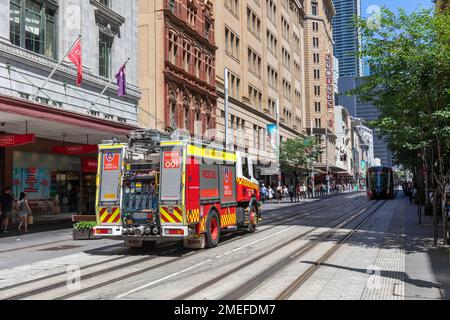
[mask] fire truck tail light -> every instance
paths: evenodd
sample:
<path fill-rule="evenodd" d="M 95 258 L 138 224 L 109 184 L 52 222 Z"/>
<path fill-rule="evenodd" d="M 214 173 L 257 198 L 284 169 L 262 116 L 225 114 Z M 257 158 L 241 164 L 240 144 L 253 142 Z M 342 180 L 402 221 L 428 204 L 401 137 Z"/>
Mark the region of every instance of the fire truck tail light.
<path fill-rule="evenodd" d="M 96 234 L 101 235 L 107 235 L 112 234 L 112 229 L 96 229 Z"/>
<path fill-rule="evenodd" d="M 184 230 L 182 229 L 166 229 L 165 232 L 165 234 L 172 235 L 184 235 Z"/>

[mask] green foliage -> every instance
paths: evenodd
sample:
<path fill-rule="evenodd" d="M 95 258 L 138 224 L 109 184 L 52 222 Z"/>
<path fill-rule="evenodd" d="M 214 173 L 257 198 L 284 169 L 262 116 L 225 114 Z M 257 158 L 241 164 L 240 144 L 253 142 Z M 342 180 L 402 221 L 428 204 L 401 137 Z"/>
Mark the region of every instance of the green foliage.
<path fill-rule="evenodd" d="M 298 138 L 287 140 L 283 142 L 280 148 L 280 161 L 281 169 L 284 173 L 291 174 L 299 174 L 303 170 L 307 169 L 312 159 L 316 158 L 318 155 L 318 141 L 314 138 L 308 138 L 298 137 Z"/>
<path fill-rule="evenodd" d="M 98 225 L 97 224 L 97 223 L 93 221 L 83 221 L 76 223 L 74 226 L 75 229 L 79 231 L 86 231 L 91 230 Z"/>
<path fill-rule="evenodd" d="M 362 19 L 357 21 L 363 35 L 362 55 L 368 58 L 371 74 L 362 80 L 362 85 L 351 93 L 358 95 L 361 102 L 372 102 L 378 107 L 381 114 L 380 120 L 372 123 L 379 133 L 388 137 L 397 161 L 410 168 L 416 167 L 420 159 L 418 155 L 425 150 L 436 150 L 439 144 L 442 157 L 448 157 L 450 152 L 450 15 L 449 11 L 438 14 L 433 10 L 422 10 L 409 15 L 402 11 L 397 16 L 387 9 L 382 9 L 380 29 L 373 29 Z"/>

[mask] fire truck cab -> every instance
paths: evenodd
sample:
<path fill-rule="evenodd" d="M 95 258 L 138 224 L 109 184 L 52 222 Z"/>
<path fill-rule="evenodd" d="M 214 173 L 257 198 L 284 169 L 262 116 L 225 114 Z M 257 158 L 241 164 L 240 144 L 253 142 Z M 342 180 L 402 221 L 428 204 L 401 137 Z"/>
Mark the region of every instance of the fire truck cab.
<path fill-rule="evenodd" d="M 152 245 L 159 241 L 182 240 L 186 248 L 211 248 L 217 246 L 222 233 L 231 231 L 244 230 L 248 232 L 254 232 L 261 217 L 260 195 L 256 160 L 240 152 L 228 151 L 218 147 L 185 139 L 173 141 L 167 136 L 152 130 L 131 132 L 129 144 L 123 144 L 116 141 L 109 141 L 99 146 L 99 166 L 97 180 L 97 193 L 96 206 L 98 226 L 94 230 L 94 234 L 113 239 L 123 239 L 126 245 L 132 247 L 140 247 L 144 245 Z"/>

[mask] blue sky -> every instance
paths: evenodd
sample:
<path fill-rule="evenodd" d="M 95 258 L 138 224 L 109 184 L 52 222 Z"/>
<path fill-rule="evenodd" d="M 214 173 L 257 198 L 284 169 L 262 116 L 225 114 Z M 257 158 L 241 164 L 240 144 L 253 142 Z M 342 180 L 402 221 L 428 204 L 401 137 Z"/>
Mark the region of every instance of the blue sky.
<path fill-rule="evenodd" d="M 434 6 L 434 3 L 430 0 L 362 0 L 362 13 L 363 17 L 367 17 L 367 8 L 372 5 L 385 6 L 394 11 L 395 11 L 399 8 L 403 8 L 409 12 L 415 11 L 417 8 L 421 7 L 426 8 L 430 8 Z"/>

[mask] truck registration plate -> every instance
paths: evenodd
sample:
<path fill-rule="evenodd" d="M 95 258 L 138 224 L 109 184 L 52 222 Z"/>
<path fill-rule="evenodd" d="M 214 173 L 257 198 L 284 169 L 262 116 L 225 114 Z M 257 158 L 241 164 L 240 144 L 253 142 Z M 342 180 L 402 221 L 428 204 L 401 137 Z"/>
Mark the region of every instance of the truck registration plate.
<path fill-rule="evenodd" d="M 146 220 L 147 218 L 147 214 L 145 213 L 133 213 L 132 216 L 133 219 L 136 220 Z"/>

